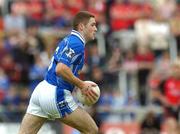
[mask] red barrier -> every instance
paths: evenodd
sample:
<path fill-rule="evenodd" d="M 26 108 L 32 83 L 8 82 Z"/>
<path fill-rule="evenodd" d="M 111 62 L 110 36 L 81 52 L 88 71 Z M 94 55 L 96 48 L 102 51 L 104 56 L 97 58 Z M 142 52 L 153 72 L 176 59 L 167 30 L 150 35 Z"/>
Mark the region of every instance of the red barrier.
<path fill-rule="evenodd" d="M 100 130 L 102 133 L 103 134 L 111 134 L 116 132 L 116 134 L 139 134 L 139 127 L 138 123 L 134 122 L 130 123 L 103 123 L 100 129 Z M 63 130 L 63 134 L 73 134 L 74 131 L 77 131 L 75 130 L 70 127 L 66 125 L 64 125 Z"/>
<path fill-rule="evenodd" d="M 110 134 L 114 133 L 119 134 L 139 134 L 140 130 L 139 128 L 139 124 L 135 122 L 130 122 L 132 123 L 103 123 L 100 129 L 100 131 L 104 134 Z"/>

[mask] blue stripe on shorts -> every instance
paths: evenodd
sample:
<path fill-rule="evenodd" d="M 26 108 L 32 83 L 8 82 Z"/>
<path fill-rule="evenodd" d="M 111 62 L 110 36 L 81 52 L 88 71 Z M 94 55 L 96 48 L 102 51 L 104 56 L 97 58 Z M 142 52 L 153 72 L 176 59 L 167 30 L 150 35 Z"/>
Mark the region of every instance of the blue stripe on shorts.
<path fill-rule="evenodd" d="M 58 89 L 57 87 L 56 92 L 56 102 L 57 108 L 61 117 L 64 117 L 68 114 L 72 113 L 72 109 L 70 108 L 68 103 L 66 99 L 65 100 L 66 97 L 65 90 L 61 89 Z"/>

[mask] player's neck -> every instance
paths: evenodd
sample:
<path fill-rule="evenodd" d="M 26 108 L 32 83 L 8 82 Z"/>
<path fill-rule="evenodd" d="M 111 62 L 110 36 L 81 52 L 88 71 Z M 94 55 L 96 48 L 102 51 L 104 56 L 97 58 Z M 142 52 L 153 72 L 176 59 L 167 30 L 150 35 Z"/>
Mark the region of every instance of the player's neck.
<path fill-rule="evenodd" d="M 83 33 L 83 32 L 75 30 L 72 30 L 72 32 L 76 34 L 84 43 L 85 44 L 86 43 L 86 39 Z"/>

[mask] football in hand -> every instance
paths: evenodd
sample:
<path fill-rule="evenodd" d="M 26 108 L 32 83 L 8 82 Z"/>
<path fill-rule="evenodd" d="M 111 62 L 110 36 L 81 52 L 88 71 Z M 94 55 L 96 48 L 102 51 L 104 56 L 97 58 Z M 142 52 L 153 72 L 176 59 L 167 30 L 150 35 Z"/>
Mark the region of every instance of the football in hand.
<path fill-rule="evenodd" d="M 88 100 L 86 96 L 82 94 L 81 90 L 77 88 L 76 93 L 75 91 L 75 95 L 79 102 L 85 105 L 90 106 L 96 103 L 98 100 L 100 96 L 100 90 L 98 86 L 98 85 L 94 87 L 92 87 L 92 90 L 99 96 L 96 98 L 97 99 L 92 102 L 93 101 L 89 101 L 89 98 Z M 93 81 L 85 81 L 87 82 L 94 83 Z"/>

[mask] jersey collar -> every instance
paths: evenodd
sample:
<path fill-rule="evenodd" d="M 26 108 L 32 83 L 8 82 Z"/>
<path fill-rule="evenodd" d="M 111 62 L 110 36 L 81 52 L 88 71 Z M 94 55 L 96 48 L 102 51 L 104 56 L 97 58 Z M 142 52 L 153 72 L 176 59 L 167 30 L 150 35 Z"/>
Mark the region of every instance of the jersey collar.
<path fill-rule="evenodd" d="M 77 36 L 83 43 L 84 44 L 85 44 L 85 40 L 83 36 L 82 37 L 81 33 L 75 30 L 73 30 L 72 29 L 71 34 Z"/>

